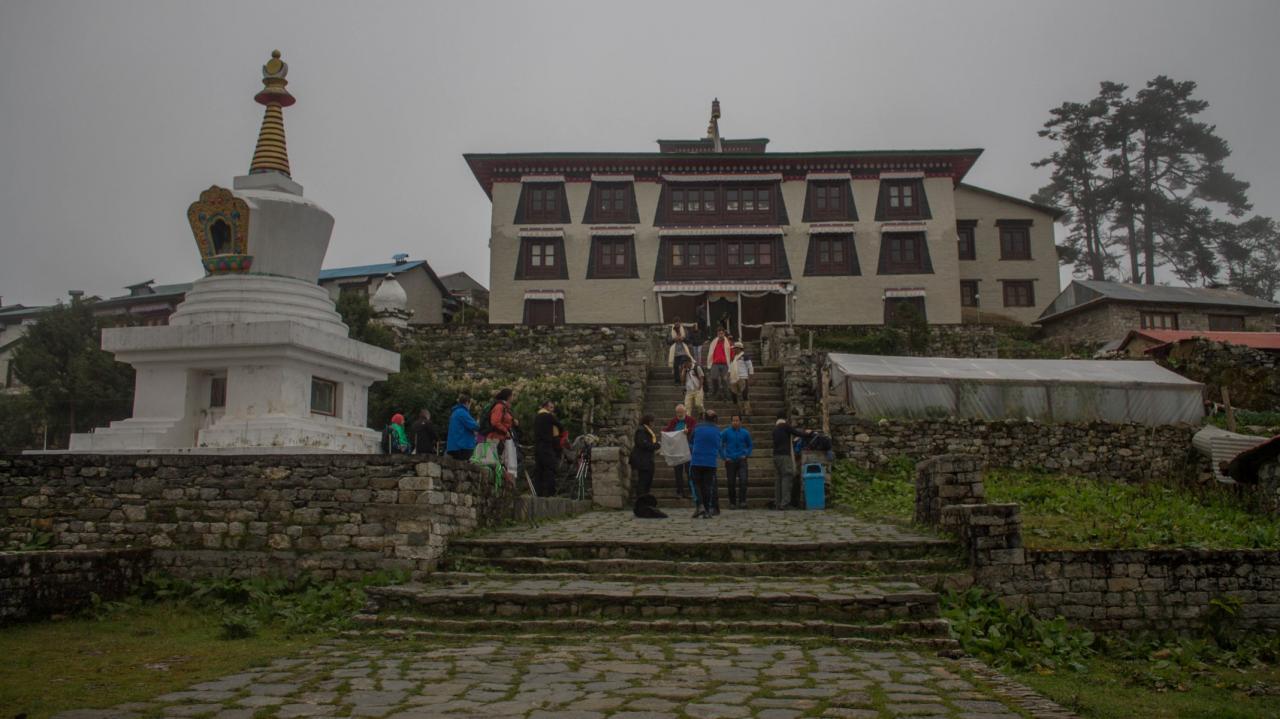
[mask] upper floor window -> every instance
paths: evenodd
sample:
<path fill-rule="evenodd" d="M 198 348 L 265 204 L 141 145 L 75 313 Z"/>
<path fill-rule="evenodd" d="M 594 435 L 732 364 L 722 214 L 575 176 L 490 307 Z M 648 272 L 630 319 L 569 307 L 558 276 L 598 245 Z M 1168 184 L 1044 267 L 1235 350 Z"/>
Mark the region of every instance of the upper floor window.
<path fill-rule="evenodd" d="M 822 235 L 811 235 L 805 271 L 805 275 L 859 275 L 859 269 L 852 234 L 824 234 Z"/>
<path fill-rule="evenodd" d="M 522 238 L 515 279 L 530 279 L 567 278 L 567 269 L 565 263 L 563 238 Z"/>
<path fill-rule="evenodd" d="M 1029 233 L 1030 228 L 1029 223 L 1019 223 L 1015 224 L 1004 221 L 998 221 L 1000 238 L 1001 260 L 1028 260 L 1032 259 L 1030 238 Z"/>
<path fill-rule="evenodd" d="M 883 233 L 881 240 L 881 248 L 879 274 L 926 274 L 933 272 L 924 233 Z"/>
<path fill-rule="evenodd" d="M 1035 307 L 1034 282 L 1027 280 L 1003 280 L 1004 307 Z"/>
<path fill-rule="evenodd" d="M 655 223 L 659 225 L 718 224 L 785 224 L 785 219 L 775 184 L 709 184 L 691 185 L 683 183 L 671 183 L 664 189 L 663 198 Z"/>
<path fill-rule="evenodd" d="M 542 223 L 569 223 L 567 201 L 563 182 L 527 182 L 522 184 L 522 189 L 515 220 L 515 224 Z"/>
<path fill-rule="evenodd" d="M 855 210 L 849 180 L 817 180 L 808 182 L 808 189 L 804 220 L 813 222 L 824 221 L 857 220 L 857 215 Z"/>
<path fill-rule="evenodd" d="M 881 181 L 876 216 L 876 221 L 911 220 L 931 219 L 922 179 L 887 179 Z"/>
<path fill-rule="evenodd" d="M 663 248 L 656 274 L 656 278 L 690 279 L 755 278 L 785 278 L 789 276 L 784 257 L 781 239 L 740 238 L 692 239 L 663 240 Z"/>
<path fill-rule="evenodd" d="M 975 226 L 977 222 L 970 220 L 961 220 L 957 222 L 958 248 L 958 259 L 963 261 L 968 260 L 976 260 Z"/>
<path fill-rule="evenodd" d="M 961 307 L 979 307 L 979 292 L 978 287 L 980 283 L 976 280 L 960 280 L 961 300 Z"/>
<path fill-rule="evenodd" d="M 619 223 L 634 224 L 640 222 L 635 205 L 633 182 L 596 182 L 591 185 L 586 211 L 583 218 L 583 223 Z"/>
<path fill-rule="evenodd" d="M 588 279 L 631 277 L 635 276 L 633 268 L 633 239 L 629 237 L 598 237 L 593 239 L 591 267 L 589 268 Z"/>
<path fill-rule="evenodd" d="M 1140 325 L 1141 329 L 1160 329 L 1175 330 L 1179 329 L 1178 314 L 1173 312 L 1140 312 Z"/>

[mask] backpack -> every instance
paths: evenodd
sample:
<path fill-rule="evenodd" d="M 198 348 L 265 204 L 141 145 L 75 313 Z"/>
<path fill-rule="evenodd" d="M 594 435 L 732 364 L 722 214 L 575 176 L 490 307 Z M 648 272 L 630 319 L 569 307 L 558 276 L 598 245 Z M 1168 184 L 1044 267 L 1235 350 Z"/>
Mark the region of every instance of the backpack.
<path fill-rule="evenodd" d="M 478 432 L 483 435 L 489 434 L 493 429 L 491 422 L 491 417 L 493 410 L 497 405 L 496 399 L 488 405 L 478 421 L 479 428 Z"/>
<path fill-rule="evenodd" d="M 389 424 L 384 426 L 380 440 L 380 449 L 383 454 L 391 454 L 391 435 L 389 427 Z"/>
<path fill-rule="evenodd" d="M 653 519 L 668 518 L 668 515 L 658 509 L 656 498 L 652 495 L 643 495 L 638 497 L 634 505 L 633 512 L 637 518 L 646 518 Z"/>

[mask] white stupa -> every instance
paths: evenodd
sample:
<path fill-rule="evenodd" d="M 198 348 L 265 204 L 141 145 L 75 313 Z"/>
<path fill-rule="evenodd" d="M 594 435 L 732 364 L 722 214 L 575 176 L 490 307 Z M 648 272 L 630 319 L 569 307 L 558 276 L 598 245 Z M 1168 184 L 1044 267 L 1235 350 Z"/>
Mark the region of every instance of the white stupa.
<path fill-rule="evenodd" d="M 71 451 L 313 451 L 376 452 L 380 434 L 365 427 L 369 386 L 399 369 L 399 354 L 350 339 L 329 295 L 317 282 L 334 222 L 330 214 L 303 196 L 302 187 L 291 179 L 281 110 L 296 102 L 286 89 L 288 68 L 276 50 L 263 69 L 264 88 L 254 99 L 267 107 L 249 174 L 234 178 L 233 190 L 212 186 L 188 209 L 188 217 L 207 275 L 194 283 L 167 326 L 104 329 L 102 347 L 137 370 L 133 417 L 89 433 L 72 435 Z"/>

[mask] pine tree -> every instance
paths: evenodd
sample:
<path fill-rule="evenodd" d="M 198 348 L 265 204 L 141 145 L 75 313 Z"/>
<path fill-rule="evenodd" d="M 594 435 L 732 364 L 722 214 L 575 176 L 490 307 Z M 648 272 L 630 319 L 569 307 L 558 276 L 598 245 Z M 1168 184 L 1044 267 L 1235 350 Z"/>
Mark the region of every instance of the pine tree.
<path fill-rule="evenodd" d="M 1073 226 L 1064 249 L 1067 258 L 1094 280 L 1106 280 L 1107 270 L 1115 265 L 1115 261 L 1108 249 L 1110 238 L 1103 235 L 1102 227 L 1114 203 L 1106 188 L 1107 179 L 1102 172 L 1104 148 L 1103 136 L 1108 107 L 1100 98 L 1087 103 L 1067 102 L 1050 111 L 1051 117 L 1038 134 L 1042 137 L 1058 142 L 1060 147 L 1048 157 L 1034 163 L 1035 167 L 1049 166 L 1053 167 L 1050 183 L 1038 191 L 1033 200 L 1063 207 L 1066 213 L 1063 219 Z"/>

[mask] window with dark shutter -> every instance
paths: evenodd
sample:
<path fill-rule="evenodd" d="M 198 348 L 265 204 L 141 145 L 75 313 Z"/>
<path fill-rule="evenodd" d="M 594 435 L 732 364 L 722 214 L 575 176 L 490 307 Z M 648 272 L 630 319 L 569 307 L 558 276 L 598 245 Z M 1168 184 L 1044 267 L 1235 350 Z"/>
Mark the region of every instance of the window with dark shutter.
<path fill-rule="evenodd" d="M 860 274 L 852 234 L 822 234 L 810 236 L 809 254 L 806 260 L 805 274 L 810 276 L 821 275 L 835 276 L 840 275 L 856 275 Z"/>
<path fill-rule="evenodd" d="M 976 280 L 960 280 L 961 300 L 961 307 L 979 307 L 979 282 Z"/>
<path fill-rule="evenodd" d="M 1027 280 L 1003 280 L 1004 307 L 1035 307 L 1034 282 Z"/>
<path fill-rule="evenodd" d="M 1209 331 L 1246 331 L 1245 317 L 1241 315 L 1208 314 L 1208 319 Z"/>
<path fill-rule="evenodd" d="M 598 237 L 593 239 L 592 248 L 592 266 L 588 278 L 593 279 L 626 278 L 635 276 L 633 257 L 633 237 Z"/>
<path fill-rule="evenodd" d="M 999 228 L 1001 252 L 1001 260 L 1032 260 L 1031 247 L 1029 233 L 1030 227 L 1025 224 L 1001 224 Z"/>
<path fill-rule="evenodd" d="M 977 259 L 976 254 L 975 229 L 976 221 L 957 221 L 958 249 L 958 259 L 962 261 L 972 261 Z"/>
<path fill-rule="evenodd" d="M 932 273 L 932 267 L 930 262 L 924 233 L 883 233 L 881 237 L 881 248 L 879 274 L 925 274 Z"/>

